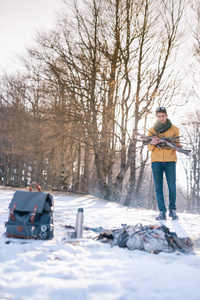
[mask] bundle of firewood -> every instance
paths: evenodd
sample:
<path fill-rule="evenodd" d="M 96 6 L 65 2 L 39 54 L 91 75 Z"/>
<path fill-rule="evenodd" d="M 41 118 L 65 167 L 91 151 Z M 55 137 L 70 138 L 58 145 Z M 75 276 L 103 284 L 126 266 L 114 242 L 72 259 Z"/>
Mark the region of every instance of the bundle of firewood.
<path fill-rule="evenodd" d="M 180 137 L 169 137 L 161 136 L 161 138 L 159 134 L 159 137 L 160 141 L 162 142 L 156 145 L 154 145 L 160 149 L 163 148 L 173 149 L 177 151 L 186 155 L 190 155 L 191 151 L 192 150 L 184 149 L 181 147 L 177 146 L 177 145 L 179 142 Z M 140 136 L 141 139 L 137 140 L 142 142 L 147 145 L 148 144 L 150 143 L 154 136 L 150 136 L 141 134 L 137 132 L 136 131 L 136 135 Z"/>

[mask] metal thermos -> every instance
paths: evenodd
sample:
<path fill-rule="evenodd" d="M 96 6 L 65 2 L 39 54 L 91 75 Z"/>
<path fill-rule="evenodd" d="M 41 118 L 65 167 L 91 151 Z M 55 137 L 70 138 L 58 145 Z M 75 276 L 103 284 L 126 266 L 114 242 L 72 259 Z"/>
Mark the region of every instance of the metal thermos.
<path fill-rule="evenodd" d="M 77 214 L 76 218 L 75 233 L 76 238 L 82 238 L 83 232 L 83 208 L 79 208 Z"/>

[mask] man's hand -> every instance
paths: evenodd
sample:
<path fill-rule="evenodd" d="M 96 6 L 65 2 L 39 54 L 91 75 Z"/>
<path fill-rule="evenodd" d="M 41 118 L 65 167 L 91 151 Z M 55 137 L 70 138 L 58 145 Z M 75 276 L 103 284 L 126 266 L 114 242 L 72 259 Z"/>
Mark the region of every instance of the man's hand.
<path fill-rule="evenodd" d="M 163 142 L 161 141 L 160 140 L 157 136 L 154 136 L 150 143 L 152 145 L 157 145 L 158 144 Z"/>

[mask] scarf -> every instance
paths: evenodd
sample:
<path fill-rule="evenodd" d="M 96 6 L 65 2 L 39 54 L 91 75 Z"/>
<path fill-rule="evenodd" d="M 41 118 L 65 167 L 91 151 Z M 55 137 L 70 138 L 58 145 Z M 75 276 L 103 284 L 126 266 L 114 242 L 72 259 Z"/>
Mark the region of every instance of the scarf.
<path fill-rule="evenodd" d="M 155 131 L 159 133 L 163 133 L 167 131 L 167 130 L 171 128 L 172 124 L 170 120 L 168 118 L 165 124 L 162 124 L 158 121 L 156 121 L 153 127 Z"/>

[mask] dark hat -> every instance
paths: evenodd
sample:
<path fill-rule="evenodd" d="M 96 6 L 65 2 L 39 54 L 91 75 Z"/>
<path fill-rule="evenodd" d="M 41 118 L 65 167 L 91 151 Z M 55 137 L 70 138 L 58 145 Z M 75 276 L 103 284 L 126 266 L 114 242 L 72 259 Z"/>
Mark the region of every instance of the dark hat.
<path fill-rule="evenodd" d="M 167 114 L 166 108 L 164 107 L 159 107 L 157 108 L 156 109 L 156 113 L 163 113 Z"/>

